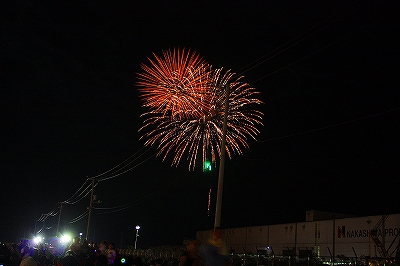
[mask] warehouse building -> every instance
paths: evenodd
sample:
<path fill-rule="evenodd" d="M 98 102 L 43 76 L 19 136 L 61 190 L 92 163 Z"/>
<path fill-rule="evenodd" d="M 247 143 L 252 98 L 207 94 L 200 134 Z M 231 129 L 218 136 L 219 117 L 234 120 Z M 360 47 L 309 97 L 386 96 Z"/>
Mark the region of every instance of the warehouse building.
<path fill-rule="evenodd" d="M 306 212 L 306 221 L 302 222 L 257 226 L 223 229 L 225 241 L 232 253 L 254 254 L 268 256 L 286 256 L 305 257 L 310 256 L 322 258 L 322 260 L 331 261 L 340 258 L 384 258 L 395 257 L 399 255 L 400 233 L 400 214 L 380 215 L 375 216 L 357 217 L 349 215 L 323 212 L 311 210 Z M 198 231 L 196 235 L 197 239 L 201 242 L 205 242 L 209 236 L 210 231 Z"/>

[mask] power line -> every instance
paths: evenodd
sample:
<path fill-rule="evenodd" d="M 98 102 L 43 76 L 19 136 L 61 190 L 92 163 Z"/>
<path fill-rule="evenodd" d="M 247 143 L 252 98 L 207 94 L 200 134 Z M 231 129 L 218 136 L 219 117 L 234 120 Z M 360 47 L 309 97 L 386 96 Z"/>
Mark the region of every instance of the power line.
<path fill-rule="evenodd" d="M 184 179 L 189 173 L 189 172 L 180 177 L 162 187 L 158 189 L 153 191 L 147 195 L 142 197 L 138 199 L 133 202 L 118 206 L 105 208 L 95 208 L 95 207 L 92 209 L 101 210 L 108 210 L 110 211 L 105 211 L 97 214 L 104 214 L 122 211 L 135 205 L 139 202 L 149 198 L 157 194 L 161 191 L 166 189 L 166 188 L 170 187 L 180 181 Z"/>
<path fill-rule="evenodd" d="M 96 181 L 93 187 L 96 187 L 100 181 L 104 181 L 115 177 L 123 174 L 129 171 L 142 164 L 154 156 L 154 154 L 130 168 L 121 172 L 120 171 L 138 159 L 143 155 L 151 149 L 146 150 L 146 151 L 136 158 L 130 161 L 131 158 L 143 149 L 143 146 L 140 150 L 121 163 L 107 171 L 97 176 L 93 177 Z M 61 204 L 67 204 L 71 205 L 75 204 L 79 202 L 92 192 L 91 183 L 87 184 L 87 181 L 93 179 L 88 177 L 81 186 L 70 198 L 66 200 L 61 202 Z M 46 214 L 42 214 L 40 218 L 36 220 L 41 222 L 45 220 L 50 216 L 56 216 L 60 211 L 54 212 L 58 209 L 56 209 Z M 85 212 L 77 217 L 72 219 L 67 223 L 74 223 L 82 219 L 88 215 L 88 209 Z M 110 175 L 101 179 L 95 178 L 98 177 L 103 176 L 112 171 L 115 171 Z M 127 163 L 126 165 L 118 169 L 116 169 L 125 163 Z"/>
<path fill-rule="evenodd" d="M 156 155 L 157 154 L 154 154 L 150 156 L 144 160 L 130 168 L 121 172 L 113 174 L 112 176 L 106 177 L 99 180 L 100 181 L 104 181 L 109 179 L 114 178 L 127 172 L 130 171 L 135 168 L 139 166 L 150 159 Z"/>
<path fill-rule="evenodd" d="M 79 198 L 78 198 L 73 201 L 63 201 L 63 203 L 72 205 L 77 203 L 83 199 L 87 197 L 86 196 L 91 192 L 91 185 L 89 185 L 91 184 L 87 185 L 85 189 L 81 191 L 80 195 L 79 193 Z M 85 182 L 86 184 L 86 181 Z"/>
<path fill-rule="evenodd" d="M 253 83 L 258 82 L 258 81 L 274 74 L 284 69 L 301 61 L 325 49 L 342 40 L 350 36 L 372 24 L 386 17 L 390 14 L 394 12 L 394 10 L 393 10 L 387 14 L 383 15 L 371 22 L 366 24 L 355 30 L 324 46 L 300 58 L 276 70 L 253 81 Z M 257 66 L 262 63 L 268 60 L 269 59 L 267 59 L 256 65 Z"/>
<path fill-rule="evenodd" d="M 300 132 L 283 136 L 272 138 L 265 140 L 263 140 L 252 142 L 252 144 L 254 143 L 258 143 L 287 138 L 309 133 L 327 129 L 347 124 L 377 116 L 400 110 L 400 108 L 396 108 L 394 109 L 393 109 L 374 114 L 362 117 L 335 124 L 322 127 L 310 130 Z"/>
<path fill-rule="evenodd" d="M 112 178 L 115 173 L 117 173 L 132 163 L 138 159 L 148 151 L 149 149 L 136 158 L 132 160 L 129 160 L 138 153 L 142 151 L 145 147 L 142 147 L 141 149 L 119 164 L 105 172 L 102 172 L 104 173 L 92 177 L 92 178 L 96 178 L 100 180 Z M 111 176 L 102 177 L 104 176 L 108 174 L 108 173 L 112 172 Z M 127 164 L 118 169 L 117 170 L 117 168 L 124 164 L 127 163 Z M 114 171 L 116 168 L 116 171 Z"/>
<path fill-rule="evenodd" d="M 338 11 L 333 14 L 317 24 L 313 26 L 304 32 L 295 37 L 289 41 L 278 47 L 272 51 L 265 55 L 260 57 L 247 65 L 239 69 L 239 75 L 241 75 L 249 71 L 271 59 L 277 56 L 287 50 L 293 47 L 303 41 L 309 38 L 325 28 L 336 21 L 340 19 L 348 13 L 345 13 L 342 15 L 331 21 L 327 24 L 316 30 L 309 33 L 312 30 L 316 28 L 320 25 L 329 20 L 335 16 L 341 13 L 345 9 L 346 9 L 355 3 L 355 1 Z M 307 32 L 310 34 L 304 36 Z"/>
<path fill-rule="evenodd" d="M 69 221 L 67 222 L 71 224 L 74 223 L 75 223 L 86 217 L 88 214 L 88 210 L 85 211 L 85 212 L 80 215 Z"/>

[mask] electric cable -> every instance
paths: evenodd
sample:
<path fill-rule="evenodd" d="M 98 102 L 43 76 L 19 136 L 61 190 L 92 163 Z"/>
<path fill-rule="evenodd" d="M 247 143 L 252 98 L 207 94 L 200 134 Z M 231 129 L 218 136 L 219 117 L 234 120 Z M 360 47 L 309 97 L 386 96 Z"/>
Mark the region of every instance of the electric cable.
<path fill-rule="evenodd" d="M 125 163 L 138 153 L 145 148 L 144 146 L 135 153 L 119 164 L 109 170 L 98 175 L 92 177 L 92 178 L 103 179 L 108 179 L 108 177 L 103 178 L 99 178 L 101 177 L 116 169 L 118 167 L 124 164 Z M 145 153 L 148 151 L 149 150 L 147 150 L 138 157 L 131 161 L 127 163 L 128 164 L 124 166 L 120 169 L 124 169 L 128 165 L 132 163 L 138 159 Z M 121 170 L 116 170 L 119 171 Z M 115 173 L 114 171 L 113 173 Z"/>
<path fill-rule="evenodd" d="M 52 217 L 58 214 L 58 210 L 56 209 L 53 210 L 45 214 L 41 214 L 40 218 L 36 221 L 39 222 L 44 222 L 48 217 L 52 216 Z"/>
<path fill-rule="evenodd" d="M 304 32 L 298 35 L 289 41 L 278 47 L 265 55 L 260 57 L 247 65 L 239 69 L 238 75 L 241 75 L 249 71 L 258 66 L 275 57 L 287 50 L 293 47 L 303 41 L 314 35 L 328 26 L 333 23 L 345 16 L 348 13 L 344 13 L 344 14 L 331 21 L 326 25 L 318 29 L 303 37 L 302 37 L 304 35 L 335 16 L 341 13 L 343 9 L 348 9 L 348 7 L 352 5 L 357 1 L 353 1 L 353 2 L 349 4 L 345 7 L 338 11 L 333 14 L 317 24 L 313 26 Z M 301 40 L 295 40 L 301 37 Z M 267 60 L 263 58 L 268 57 Z M 283 49 L 281 48 L 286 47 Z M 263 60 L 260 62 L 258 61 Z"/>
<path fill-rule="evenodd" d="M 275 140 L 292 137 L 300 135 L 318 131 L 347 124 L 362 120 L 381 115 L 400 110 L 400 108 L 397 108 L 393 109 L 370 115 L 354 119 L 339 123 L 322 127 L 305 131 L 300 132 L 283 136 L 272 138 L 264 140 L 256 141 L 255 141 L 250 144 L 257 143 L 266 142 L 270 141 Z"/>
<path fill-rule="evenodd" d="M 76 201 L 75 197 L 77 197 L 77 194 L 82 195 L 82 193 L 88 189 L 91 185 L 86 185 L 86 188 L 84 188 L 85 185 L 88 180 L 87 178 L 84 183 L 82 185 L 69 199 L 62 201 L 62 203 L 71 204 L 68 202 L 75 201 Z"/>
<path fill-rule="evenodd" d="M 134 201 L 133 202 L 118 206 L 113 207 L 109 207 L 105 208 L 106 207 L 100 208 L 93 207 L 93 209 L 100 210 L 110 210 L 98 213 L 99 214 L 105 214 L 117 212 L 124 210 L 131 207 L 135 205 L 139 202 L 149 198 L 153 196 L 163 190 L 177 183 L 185 178 L 190 172 L 188 172 L 180 177 L 162 187 Z"/>
<path fill-rule="evenodd" d="M 303 60 L 331 46 L 336 43 L 341 41 L 346 38 L 365 28 L 373 23 L 380 20 L 385 17 L 389 14 L 385 14 L 376 19 L 369 23 L 365 24 L 362 26 L 345 35 L 314 51 L 280 68 L 272 72 L 257 79 L 252 81 L 253 83 L 258 82 L 258 81 L 274 74 L 278 72 Z M 393 9 L 391 13 L 395 12 L 394 11 Z"/>
<path fill-rule="evenodd" d="M 157 154 L 154 154 L 150 156 L 146 159 L 137 164 L 130 168 L 124 171 L 113 175 L 105 178 L 100 179 L 99 182 L 102 181 L 103 181 L 116 177 L 125 173 L 132 170 L 133 169 L 139 166 L 150 159 L 156 155 Z"/>
<path fill-rule="evenodd" d="M 87 197 L 87 194 L 88 196 L 90 192 L 91 194 L 92 188 L 91 190 L 91 185 L 87 187 L 86 191 L 82 191 L 81 196 L 81 197 L 77 199 L 73 202 L 68 202 L 66 203 L 72 205 L 77 203 Z M 96 187 L 98 183 L 98 182 L 93 186 Z"/>
<path fill-rule="evenodd" d="M 67 222 L 68 223 L 70 224 L 75 223 L 79 221 L 88 215 L 88 210 L 85 211 L 85 212 L 78 216 Z"/>

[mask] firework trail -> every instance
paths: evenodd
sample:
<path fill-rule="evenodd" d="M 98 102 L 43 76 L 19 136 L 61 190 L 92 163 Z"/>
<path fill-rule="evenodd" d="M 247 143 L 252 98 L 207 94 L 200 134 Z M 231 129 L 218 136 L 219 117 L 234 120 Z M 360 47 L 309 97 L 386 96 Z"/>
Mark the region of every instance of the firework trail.
<path fill-rule="evenodd" d="M 138 131 L 146 131 L 141 138 L 147 139 L 144 145 L 149 146 L 157 145 L 158 156 L 163 156 L 164 161 L 169 154 L 173 156 L 172 165 L 178 165 L 182 157 L 186 157 L 189 163 L 189 169 L 194 170 L 197 158 L 200 153 L 203 164 L 209 155 L 214 165 L 221 154 L 221 145 L 226 87 L 230 88 L 226 142 L 226 151 L 230 159 L 233 154 L 242 154 L 241 147 L 248 148 L 247 138 L 254 139 L 259 132 L 257 127 L 262 125 L 262 113 L 252 108 L 262 102 L 253 96 L 259 93 L 248 84 L 242 81 L 243 77 L 236 77 L 235 73 L 221 69 L 212 70 L 210 66 L 196 56 L 178 52 L 164 52 L 164 59 L 156 56 L 156 61 L 150 60 L 151 66 L 142 65 L 143 73 L 139 74 L 140 82 L 138 83 L 144 104 L 150 111 L 143 114 L 145 116 L 144 125 Z M 185 70 L 183 66 L 192 70 L 188 76 L 181 75 Z M 170 75 L 177 75 L 181 77 L 171 82 Z M 186 63 L 173 64 L 170 62 L 182 62 Z"/>

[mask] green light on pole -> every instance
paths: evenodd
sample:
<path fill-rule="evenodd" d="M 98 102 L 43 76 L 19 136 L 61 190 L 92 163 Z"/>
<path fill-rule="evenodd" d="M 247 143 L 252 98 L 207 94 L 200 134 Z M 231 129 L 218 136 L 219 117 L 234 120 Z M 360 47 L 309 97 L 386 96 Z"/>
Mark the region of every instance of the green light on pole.
<path fill-rule="evenodd" d="M 211 171 L 212 170 L 212 166 L 210 161 L 205 161 L 204 164 L 203 170 L 206 171 Z"/>

